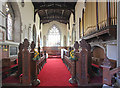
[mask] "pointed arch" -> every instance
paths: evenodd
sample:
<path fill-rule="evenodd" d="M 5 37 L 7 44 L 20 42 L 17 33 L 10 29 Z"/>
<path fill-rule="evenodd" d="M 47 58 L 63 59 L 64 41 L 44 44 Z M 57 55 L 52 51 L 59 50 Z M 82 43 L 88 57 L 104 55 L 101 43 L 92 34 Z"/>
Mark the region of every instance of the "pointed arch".
<path fill-rule="evenodd" d="M 60 30 L 58 26 L 54 24 L 55 25 L 51 25 L 53 26 L 48 30 L 47 41 L 48 39 L 47 43 L 47 46 L 61 46 L 61 34 Z"/>
<path fill-rule="evenodd" d="M 18 2 L 11 2 L 13 3 L 9 2 L 6 2 L 6 9 L 8 5 L 9 10 L 10 9 L 6 14 L 8 16 L 9 16 L 12 21 L 11 20 L 12 24 L 12 27 L 9 29 L 12 29 L 10 36 L 8 38 L 9 33 L 8 35 L 8 29 L 9 31 L 8 26 L 8 22 L 9 22 L 7 18 L 6 21 L 6 29 L 7 27 L 6 32 L 7 35 L 6 36 L 7 40 L 11 40 L 15 42 L 21 42 L 21 27 L 22 25 L 20 12 L 19 7 L 17 3 Z M 5 10 L 7 11 L 7 9 Z M 13 37 L 10 37 L 11 36 Z"/>

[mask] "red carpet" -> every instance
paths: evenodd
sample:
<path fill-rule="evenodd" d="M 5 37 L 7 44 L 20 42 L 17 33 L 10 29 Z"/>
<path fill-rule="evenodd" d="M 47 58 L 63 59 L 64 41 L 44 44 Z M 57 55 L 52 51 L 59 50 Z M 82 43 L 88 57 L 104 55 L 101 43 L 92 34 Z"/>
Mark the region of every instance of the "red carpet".
<path fill-rule="evenodd" d="M 64 64 L 61 59 L 47 59 L 47 62 L 41 71 L 38 76 L 38 80 L 39 78 L 41 82 L 40 85 L 37 86 L 76 86 L 71 84 L 70 85 L 69 81 L 68 81 L 71 76 L 70 72 L 68 70 Z"/>

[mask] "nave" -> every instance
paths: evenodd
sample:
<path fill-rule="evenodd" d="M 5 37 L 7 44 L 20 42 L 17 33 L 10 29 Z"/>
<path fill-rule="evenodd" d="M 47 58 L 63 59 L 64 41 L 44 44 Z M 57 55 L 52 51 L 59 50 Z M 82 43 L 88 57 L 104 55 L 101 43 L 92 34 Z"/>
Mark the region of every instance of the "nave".
<path fill-rule="evenodd" d="M 111 87 L 116 86 L 120 86 L 120 53 L 120 37 L 120 17 L 119 19 L 120 11 L 120 2 L 117 0 L 105 0 L 105 2 L 101 2 L 101 0 L 96 0 L 93 2 L 88 0 L 84 0 L 80 2 L 78 0 L 71 2 L 64 0 L 61 2 L 53 2 L 37 0 L 39 2 L 34 2 L 34 0 L 30 0 L 28 3 L 26 0 L 21 0 L 17 3 L 16 0 L 12 0 L 15 2 L 10 2 L 10 0 L 5 0 L 4 2 L 0 0 L 0 63 L 1 67 L 0 72 L 1 79 L 0 80 L 0 87 L 5 85 L 7 86 L 11 85 L 24 86 L 24 85 L 29 86 L 33 85 L 40 86 L 72 86 L 76 86 L 73 84 L 77 84 L 77 86 L 99 85 Z M 61 69 L 57 70 L 59 66 Z M 52 66 L 55 69 L 51 69 Z M 46 75 L 50 73 L 52 75 Z M 35 58 L 38 56 L 40 58 Z M 63 77 L 66 76 L 67 78 Z M 68 72 L 69 73 L 63 73 Z"/>
<path fill-rule="evenodd" d="M 64 86 L 69 87 L 67 86 L 72 87 L 78 87 L 77 83 L 73 84 L 70 83 L 69 80 L 71 78 L 71 74 L 69 70 L 68 70 L 66 65 L 65 65 L 60 57 L 61 56 L 54 56 L 50 55 L 48 59 L 45 61 L 47 62 L 43 67 L 43 68 L 40 72 L 37 77 L 40 81 L 40 84 L 36 86 L 31 86 L 34 87 L 38 87 L 36 88 L 43 87 L 48 87 L 46 86 L 56 87 L 60 86 L 61 87 L 66 87 Z M 14 87 L 20 87 L 24 85 L 21 85 L 20 80 L 20 78 L 16 77 L 16 74 L 12 74 L 12 75 L 6 78 L 2 81 L 4 86 L 4 83 L 8 88 L 8 86 L 11 87 L 11 86 Z M 83 87 L 95 87 L 100 88 L 102 87 L 101 83 L 102 85 L 102 77 L 100 76 L 96 76 L 94 77 L 90 80 L 90 84 L 86 85 L 83 85 Z"/>

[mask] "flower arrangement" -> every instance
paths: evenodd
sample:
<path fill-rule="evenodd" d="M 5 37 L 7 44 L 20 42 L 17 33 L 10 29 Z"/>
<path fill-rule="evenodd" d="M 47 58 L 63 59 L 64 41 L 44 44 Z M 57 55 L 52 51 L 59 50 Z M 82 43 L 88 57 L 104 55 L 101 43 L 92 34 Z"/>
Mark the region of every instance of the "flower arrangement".
<path fill-rule="evenodd" d="M 77 59 L 74 54 L 74 50 L 73 49 L 70 53 L 70 59 L 73 60 L 77 60 Z"/>
<path fill-rule="evenodd" d="M 38 52 L 34 50 L 34 56 L 33 60 L 39 60 L 40 58 L 39 53 Z"/>

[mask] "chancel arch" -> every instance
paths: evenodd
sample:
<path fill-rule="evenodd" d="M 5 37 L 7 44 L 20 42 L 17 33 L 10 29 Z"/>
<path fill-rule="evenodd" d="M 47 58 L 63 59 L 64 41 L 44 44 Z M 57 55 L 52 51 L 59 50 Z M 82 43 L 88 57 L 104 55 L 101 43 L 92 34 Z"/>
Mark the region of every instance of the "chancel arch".
<path fill-rule="evenodd" d="M 51 25 L 53 26 L 48 30 L 47 41 L 47 46 L 61 46 L 61 34 L 59 28 L 54 24 L 55 25 Z"/>

